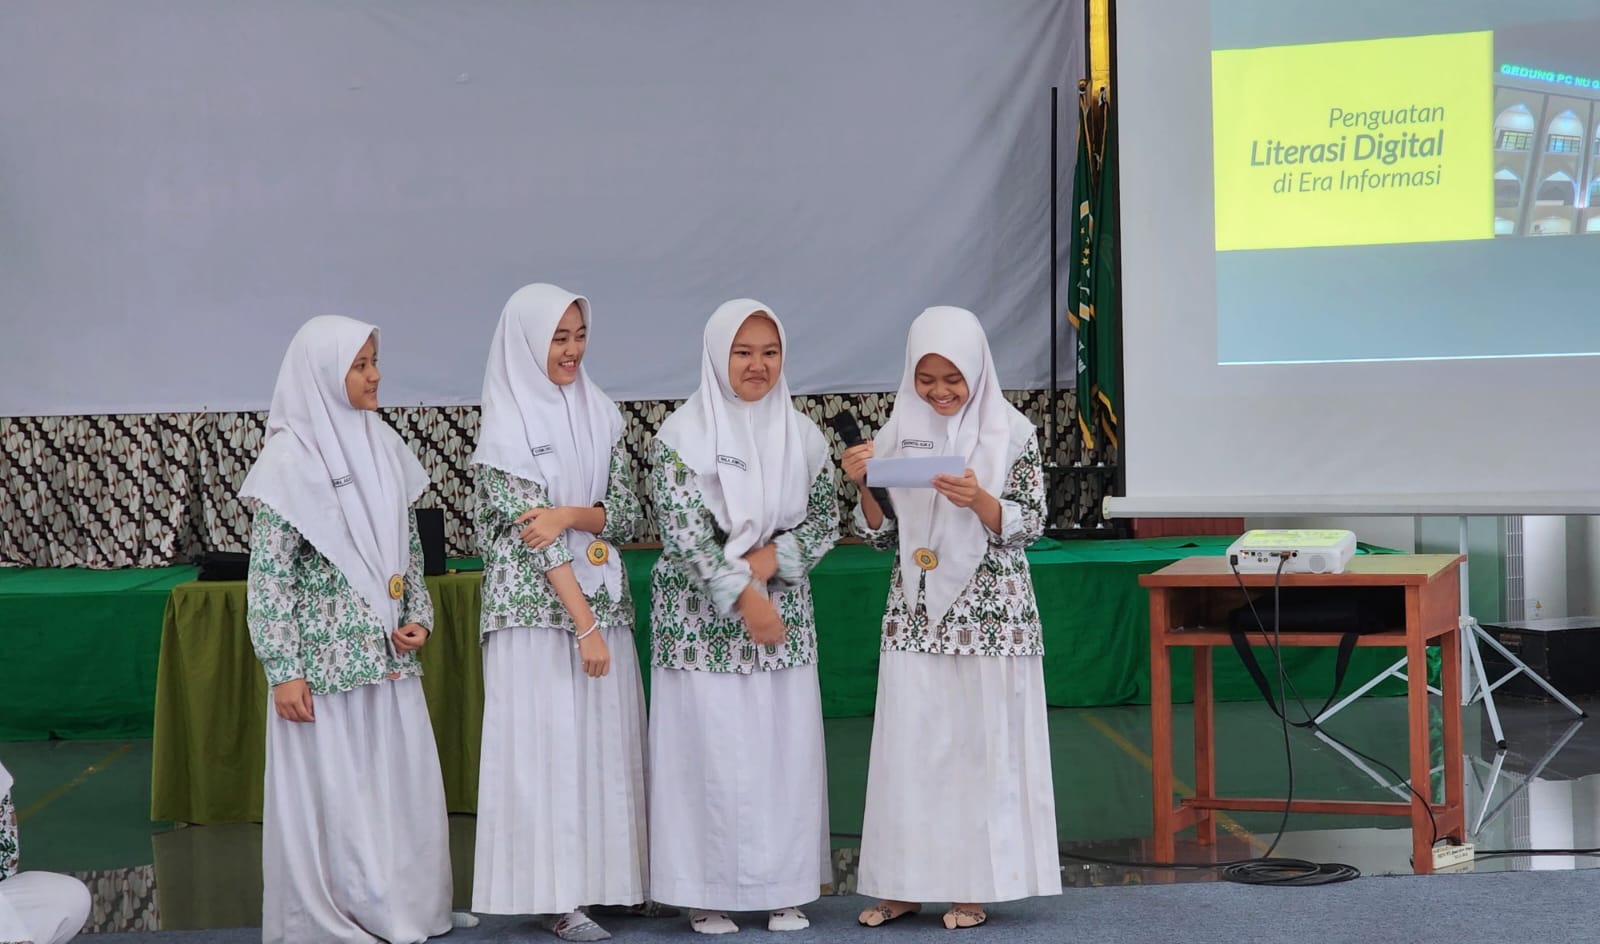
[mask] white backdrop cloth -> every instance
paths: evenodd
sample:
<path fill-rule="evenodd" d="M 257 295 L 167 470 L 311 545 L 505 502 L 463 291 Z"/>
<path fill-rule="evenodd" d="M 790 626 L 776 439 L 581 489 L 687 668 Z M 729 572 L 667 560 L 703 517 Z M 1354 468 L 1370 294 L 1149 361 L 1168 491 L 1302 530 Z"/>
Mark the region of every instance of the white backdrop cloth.
<path fill-rule="evenodd" d="M 484 352 L 507 294 L 530 280 L 550 280 L 589 296 L 611 326 L 590 352 L 590 372 L 618 400 L 685 396 L 694 388 L 703 315 L 725 298 L 752 294 L 784 313 L 795 355 L 795 393 L 893 390 L 907 325 L 930 304 L 968 306 L 981 316 L 1008 384 L 1039 388 L 1048 376 L 1049 87 L 1063 87 L 1061 197 L 1071 193 L 1075 81 L 1083 72 L 1082 0 L 832 0 L 782 3 L 723 0 L 491 3 L 152 0 L 137 5 L 68 0 L 12 0 L 0 14 L 0 320 L 0 416 L 263 409 L 269 399 L 278 353 L 308 316 L 334 312 L 383 325 L 386 405 L 477 403 Z"/>

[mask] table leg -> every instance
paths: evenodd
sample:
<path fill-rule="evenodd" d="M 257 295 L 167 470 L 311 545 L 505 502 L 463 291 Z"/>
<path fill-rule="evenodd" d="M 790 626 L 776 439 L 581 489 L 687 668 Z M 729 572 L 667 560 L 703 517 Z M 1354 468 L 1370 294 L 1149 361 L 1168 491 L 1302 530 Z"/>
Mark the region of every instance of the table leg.
<path fill-rule="evenodd" d="M 1420 594 L 1415 586 L 1406 589 L 1408 677 L 1408 739 L 1411 783 L 1415 792 L 1411 795 L 1414 873 L 1432 873 L 1431 820 L 1426 803 L 1431 803 L 1431 779 L 1429 713 L 1429 694 L 1427 690 L 1426 646 L 1422 637 L 1422 618 Z"/>
<path fill-rule="evenodd" d="M 1215 720 L 1213 684 L 1213 650 L 1206 646 L 1193 647 L 1193 689 L 1195 794 L 1197 798 L 1209 799 L 1215 796 Z M 1198 843 L 1211 846 L 1216 840 L 1215 811 L 1203 810 L 1199 814 L 1196 826 Z"/>
<path fill-rule="evenodd" d="M 1465 787 L 1464 754 L 1462 743 L 1461 662 L 1460 630 L 1438 637 L 1441 653 L 1444 772 L 1445 782 L 1445 805 L 1451 813 L 1451 828 L 1443 832 L 1458 839 L 1465 839 Z"/>
<path fill-rule="evenodd" d="M 1164 641 L 1169 625 L 1169 591 L 1164 588 L 1152 588 L 1150 593 L 1151 675 L 1151 732 L 1153 830 L 1156 861 L 1171 862 L 1175 857 L 1174 815 L 1172 706 L 1170 650 Z"/>

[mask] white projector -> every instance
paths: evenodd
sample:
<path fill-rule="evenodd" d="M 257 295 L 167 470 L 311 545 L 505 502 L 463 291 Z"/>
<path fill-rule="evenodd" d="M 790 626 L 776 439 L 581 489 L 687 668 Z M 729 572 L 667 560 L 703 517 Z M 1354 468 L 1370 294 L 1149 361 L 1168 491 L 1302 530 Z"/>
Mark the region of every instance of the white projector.
<path fill-rule="evenodd" d="M 1229 547 L 1228 556 L 1240 573 L 1278 573 L 1281 563 L 1282 573 L 1303 573 L 1326 574 L 1342 573 L 1355 554 L 1356 540 L 1353 532 L 1346 530 L 1294 530 L 1260 529 L 1246 532 Z"/>

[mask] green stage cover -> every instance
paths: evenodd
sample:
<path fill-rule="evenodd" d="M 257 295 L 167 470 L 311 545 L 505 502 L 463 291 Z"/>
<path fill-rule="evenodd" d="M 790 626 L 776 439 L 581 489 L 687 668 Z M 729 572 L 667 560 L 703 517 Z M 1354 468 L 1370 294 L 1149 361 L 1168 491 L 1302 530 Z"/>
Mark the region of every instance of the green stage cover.
<path fill-rule="evenodd" d="M 153 569 L 110 571 L 0 568 L 0 730 L 0 741 L 49 738 L 98 739 L 151 736 L 162 613 L 172 587 L 194 580 L 194 566 Z"/>

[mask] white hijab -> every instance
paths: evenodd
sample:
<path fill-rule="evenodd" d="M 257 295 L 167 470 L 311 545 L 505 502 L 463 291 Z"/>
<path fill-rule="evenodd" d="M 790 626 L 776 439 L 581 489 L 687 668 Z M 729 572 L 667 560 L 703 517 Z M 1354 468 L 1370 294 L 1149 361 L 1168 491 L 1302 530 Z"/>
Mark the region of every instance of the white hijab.
<path fill-rule="evenodd" d="M 771 541 L 774 535 L 805 520 L 810 486 L 826 461 L 828 450 L 825 439 L 813 422 L 795 409 L 783 374 L 761 400 L 747 403 L 735 394 L 728 376 L 730 354 L 735 335 L 750 316 L 767 316 L 775 324 L 786 360 L 789 352 L 783 325 L 765 304 L 749 299 L 737 299 L 722 304 L 708 321 L 704 333 L 700 386 L 690 398 L 664 422 L 656 437 L 673 449 L 696 474 L 704 502 L 727 538 L 724 551 L 729 561 L 743 567 L 742 555 Z"/>
<path fill-rule="evenodd" d="M 11 791 L 13 780 L 12 776 L 2 763 L 0 766 L 0 798 L 2 798 Z"/>
<path fill-rule="evenodd" d="M 874 439 L 874 454 L 879 457 L 961 455 L 983 489 L 998 498 L 1003 492 L 1011 467 L 1035 435 L 1032 423 L 1005 400 L 982 325 L 972 312 L 951 306 L 925 309 L 909 330 L 903 377 L 890 418 Z M 988 550 L 988 531 L 973 511 L 957 507 L 933 489 L 889 489 L 900 532 L 899 563 L 907 611 L 915 608 L 919 575 L 926 577 L 924 601 L 930 624 L 937 626 L 971 579 Z M 915 390 L 917 363 L 927 354 L 939 354 L 954 363 L 968 384 L 969 398 L 955 417 L 941 417 Z M 919 548 L 930 548 L 938 557 L 938 567 L 926 573 L 916 566 L 913 557 Z"/>
<path fill-rule="evenodd" d="M 482 397 L 482 416 L 478 444 L 471 461 L 543 485 L 553 505 L 589 508 L 605 500 L 611 452 L 623 431 L 622 415 L 616 405 L 590 378 L 580 363 L 577 379 L 571 385 L 558 385 L 548 378 L 548 357 L 552 338 L 568 306 L 577 303 L 586 328 L 592 324 L 588 300 L 551 284 L 537 283 L 520 288 L 506 303 L 490 346 Z M 594 565 L 587 557 L 587 548 L 598 538 L 592 533 L 569 529 L 562 538 L 572 555 L 574 573 L 586 595 L 604 585 L 615 599 L 620 597 L 622 573 L 620 555 L 613 550 L 604 565 Z"/>
<path fill-rule="evenodd" d="M 354 408 L 344 385 L 350 366 L 368 338 L 378 339 L 377 327 L 340 316 L 320 316 L 307 321 L 291 340 L 276 381 L 263 448 L 239 493 L 271 506 L 344 575 L 356 592 L 369 603 L 387 630 L 397 627 L 401 602 L 390 597 L 391 578 L 405 575 L 410 559 L 409 508 L 427 486 L 428 477 L 406 443 L 373 412 Z"/>

